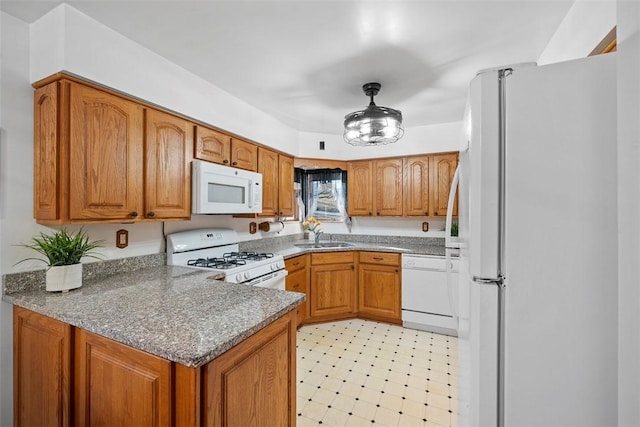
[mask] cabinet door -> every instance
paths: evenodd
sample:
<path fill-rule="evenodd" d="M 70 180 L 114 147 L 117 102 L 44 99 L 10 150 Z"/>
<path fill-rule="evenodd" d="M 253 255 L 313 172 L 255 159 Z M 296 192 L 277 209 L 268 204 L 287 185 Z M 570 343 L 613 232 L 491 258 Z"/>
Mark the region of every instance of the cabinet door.
<path fill-rule="evenodd" d="M 435 216 L 446 216 L 449 193 L 457 165 L 458 161 L 458 153 L 443 154 L 431 156 L 431 187 L 432 189 L 431 206 L 433 210 L 432 214 Z M 453 215 L 457 217 L 457 201 L 453 210 Z"/>
<path fill-rule="evenodd" d="M 402 159 L 387 159 L 383 160 L 375 160 L 374 177 L 375 199 L 374 203 L 375 207 L 375 212 L 377 216 L 402 216 L 403 210 L 403 198 Z"/>
<path fill-rule="evenodd" d="M 190 166 L 192 158 L 193 136 L 193 124 L 180 118 L 156 110 L 148 109 L 146 113 L 146 145 L 145 216 L 149 218 L 178 218 L 189 219 L 191 215 L 191 179 Z"/>
<path fill-rule="evenodd" d="M 201 425 L 206 426 L 296 426 L 296 338 L 295 319 L 292 312 L 283 316 L 216 358 L 203 367 L 203 383 L 205 391 L 202 401 L 203 417 Z"/>
<path fill-rule="evenodd" d="M 381 265 L 365 264 L 360 264 L 358 283 L 359 288 L 358 299 L 358 312 L 363 317 L 368 317 L 377 320 L 384 320 L 399 323 L 401 322 L 401 284 L 399 267 Z"/>
<path fill-rule="evenodd" d="M 115 219 L 132 220 L 142 214 L 142 201 L 143 165 L 142 160 L 143 108 L 137 104 L 92 88 L 71 84 L 70 93 L 70 220 L 102 220 Z"/>
<path fill-rule="evenodd" d="M 409 216 L 427 216 L 431 213 L 429 212 L 430 186 L 430 177 L 429 173 L 430 157 L 426 156 L 422 157 L 415 157 L 405 158 L 403 166 L 404 192 L 404 215 Z"/>
<path fill-rule="evenodd" d="M 311 271 L 310 302 L 310 318 L 326 316 L 337 318 L 352 315 L 356 312 L 356 305 L 355 268 L 354 264 L 348 263 L 340 264 L 312 266 Z"/>
<path fill-rule="evenodd" d="M 373 215 L 373 209 L 372 186 L 373 182 L 372 169 L 372 161 L 360 161 L 358 162 L 349 162 L 347 176 L 348 212 L 350 216 L 369 216 Z"/>
<path fill-rule="evenodd" d="M 171 362 L 94 334 L 81 329 L 75 329 L 75 387 L 74 420 L 77 425 L 132 426 L 171 425 Z"/>
<path fill-rule="evenodd" d="M 34 96 L 34 218 L 38 220 L 56 220 L 60 218 L 59 210 L 62 204 L 59 199 L 60 195 L 61 171 L 59 161 L 61 157 L 60 135 L 58 130 L 59 100 L 59 82 L 54 82 L 36 90 Z"/>
<path fill-rule="evenodd" d="M 289 291 L 299 292 L 307 294 L 308 270 L 306 268 L 290 273 L 286 278 L 286 285 L 285 289 Z M 308 301 L 305 301 L 297 307 L 297 325 L 299 326 L 304 320 L 307 316 L 307 311 Z"/>
<path fill-rule="evenodd" d="M 279 154 L 278 170 L 279 170 L 278 202 L 279 208 L 278 215 L 282 217 L 293 216 L 294 195 L 293 191 L 294 169 L 293 158 Z"/>
<path fill-rule="evenodd" d="M 262 216 L 276 216 L 278 209 L 278 181 L 279 177 L 278 170 L 278 154 L 262 147 L 258 147 L 258 170 L 262 175 L 263 179 L 262 188 Z"/>
<path fill-rule="evenodd" d="M 231 147 L 231 166 L 252 171 L 257 171 L 257 146 L 249 142 L 243 140 L 232 138 Z"/>
<path fill-rule="evenodd" d="M 196 126 L 195 158 L 221 164 L 230 165 L 231 136 L 202 126 Z"/>
<path fill-rule="evenodd" d="M 13 366 L 14 424 L 18 426 L 70 426 L 71 396 L 71 326 L 61 322 L 19 307 L 14 306 L 13 312 L 14 354 Z M 6 383 L 2 388 L 9 387 Z"/>

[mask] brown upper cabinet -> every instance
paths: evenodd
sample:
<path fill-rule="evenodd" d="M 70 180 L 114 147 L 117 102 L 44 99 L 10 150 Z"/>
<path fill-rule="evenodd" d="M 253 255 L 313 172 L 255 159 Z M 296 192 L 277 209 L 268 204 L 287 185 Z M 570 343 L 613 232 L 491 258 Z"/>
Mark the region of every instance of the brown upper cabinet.
<path fill-rule="evenodd" d="M 458 160 L 458 153 L 443 153 L 422 156 L 355 161 L 348 163 L 348 210 L 350 216 L 430 216 L 434 217 L 446 215 L 449 191 Z M 457 202 L 455 203 L 453 216 L 457 215 Z"/>
<path fill-rule="evenodd" d="M 426 216 L 430 215 L 429 207 L 430 193 L 430 174 L 429 174 L 431 159 L 428 155 L 420 157 L 415 157 L 405 158 L 403 164 L 403 174 L 405 195 L 404 200 L 404 214 L 408 216 Z"/>
<path fill-rule="evenodd" d="M 197 126 L 196 131 L 195 154 L 195 158 L 234 167 L 252 171 L 256 171 L 258 164 L 258 147 L 252 143 L 236 138 L 230 136 L 222 132 L 218 131 L 202 126 Z"/>
<path fill-rule="evenodd" d="M 284 217 L 293 215 L 293 181 L 294 177 L 293 158 L 283 155 L 262 147 L 258 147 L 258 172 L 262 174 L 263 178 L 263 208 L 261 216 L 279 216 Z"/>
<path fill-rule="evenodd" d="M 348 214 L 351 216 L 371 216 L 374 214 L 373 207 L 373 162 L 368 160 L 366 161 L 356 161 L 348 163 L 347 170 L 348 177 L 347 182 Z"/>
<path fill-rule="evenodd" d="M 402 216 L 402 159 L 380 159 L 349 162 L 347 169 L 347 191 L 349 216 Z"/>
<path fill-rule="evenodd" d="M 447 153 L 445 154 L 439 154 L 431 156 L 430 173 L 431 198 L 430 203 L 430 216 L 446 216 L 450 189 L 458 162 L 458 153 Z M 457 216 L 457 196 L 453 208 L 453 216 Z"/>
<path fill-rule="evenodd" d="M 349 162 L 348 167 L 348 210 L 350 216 L 403 216 L 403 200 L 402 159 L 383 159 Z"/>
<path fill-rule="evenodd" d="M 146 160 L 145 195 L 145 216 L 149 218 L 190 218 L 191 212 L 191 178 L 190 166 L 193 156 L 192 147 L 194 124 L 178 117 L 152 109 L 146 109 L 146 139 L 145 156 Z"/>
<path fill-rule="evenodd" d="M 189 165 L 192 158 L 193 123 L 145 108 L 140 104 L 96 88 L 61 78 L 35 90 L 34 108 L 34 216 L 39 223 L 112 222 L 190 218 L 190 178 Z M 145 129 L 145 113 L 148 123 Z M 161 195 L 156 188 L 162 188 Z"/>
<path fill-rule="evenodd" d="M 402 159 L 380 159 L 373 161 L 374 169 L 374 207 L 376 216 L 403 216 L 403 164 Z"/>

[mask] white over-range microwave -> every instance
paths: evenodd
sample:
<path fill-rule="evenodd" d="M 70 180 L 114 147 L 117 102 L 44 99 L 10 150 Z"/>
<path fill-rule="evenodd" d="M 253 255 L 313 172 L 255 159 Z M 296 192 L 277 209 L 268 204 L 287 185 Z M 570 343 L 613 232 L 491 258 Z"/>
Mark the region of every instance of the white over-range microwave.
<path fill-rule="evenodd" d="M 262 175 L 258 173 L 215 164 L 200 160 L 192 160 L 192 214 L 225 214 L 248 213 L 260 213 L 262 209 Z"/>

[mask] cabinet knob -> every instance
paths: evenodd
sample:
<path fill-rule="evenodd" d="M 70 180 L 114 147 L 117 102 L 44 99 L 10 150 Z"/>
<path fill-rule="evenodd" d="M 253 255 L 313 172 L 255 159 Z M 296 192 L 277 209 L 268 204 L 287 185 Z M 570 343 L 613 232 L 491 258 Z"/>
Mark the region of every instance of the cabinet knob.
<path fill-rule="evenodd" d="M 136 217 L 138 216 L 138 212 L 134 211 L 130 213 L 130 216 L 135 218 Z"/>
<path fill-rule="evenodd" d="M 438 211 L 435 211 L 434 213 L 435 215 L 439 215 Z"/>
<path fill-rule="evenodd" d="M 375 215 L 380 216 L 380 213 L 378 212 L 375 213 L 377 214 Z"/>
<path fill-rule="evenodd" d="M 150 217 L 154 217 L 155 215 L 156 214 L 152 211 L 151 211 L 147 213 L 147 216 Z"/>
<path fill-rule="evenodd" d="M 294 286 L 293 284 L 293 288 L 296 289 L 300 286 L 299 285 L 297 282 Z"/>
<path fill-rule="evenodd" d="M 353 265 L 351 265 L 351 269 L 354 270 L 355 268 L 355 266 Z"/>
<path fill-rule="evenodd" d="M 374 260 L 382 261 L 384 259 L 381 257 L 373 257 Z"/>
<path fill-rule="evenodd" d="M 225 159 L 224 161 L 223 159 L 223 164 L 228 164 L 229 162 L 229 160 Z"/>
<path fill-rule="evenodd" d="M 397 273 L 400 271 L 397 269 L 395 269 L 395 272 Z"/>
<path fill-rule="evenodd" d="M 237 162 L 232 162 L 232 166 L 236 166 L 237 164 Z"/>
<path fill-rule="evenodd" d="M 368 215 L 371 216 L 372 214 L 372 212 L 368 212 Z"/>

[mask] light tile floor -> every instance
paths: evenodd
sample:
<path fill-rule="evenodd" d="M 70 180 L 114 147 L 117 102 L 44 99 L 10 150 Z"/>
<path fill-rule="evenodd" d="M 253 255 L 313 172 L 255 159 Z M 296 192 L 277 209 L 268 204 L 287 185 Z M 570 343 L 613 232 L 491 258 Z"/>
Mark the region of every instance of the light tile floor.
<path fill-rule="evenodd" d="M 457 338 L 449 336 L 403 328 L 399 326 L 358 319 L 302 326 L 298 331 L 297 358 L 297 407 L 299 427 L 323 425 L 336 426 L 457 426 Z"/>

